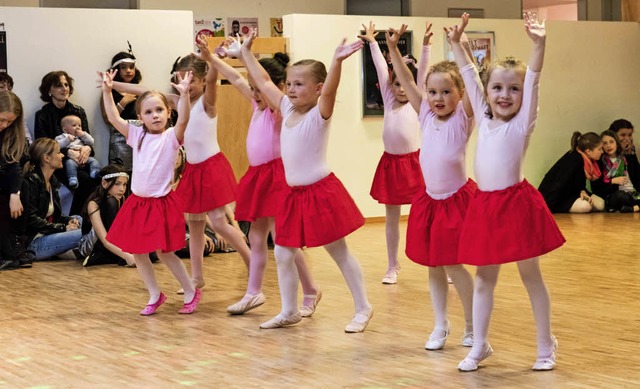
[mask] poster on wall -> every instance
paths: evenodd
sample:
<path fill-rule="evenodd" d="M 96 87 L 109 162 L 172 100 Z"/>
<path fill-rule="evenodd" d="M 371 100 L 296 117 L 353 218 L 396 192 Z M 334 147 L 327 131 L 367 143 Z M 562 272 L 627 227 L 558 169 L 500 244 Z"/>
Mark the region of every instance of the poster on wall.
<path fill-rule="evenodd" d="M 362 50 L 363 56 L 363 116 L 384 116 L 382 96 L 381 94 L 376 71 L 372 58 L 370 49 L 368 44 L 365 44 Z M 398 42 L 398 47 L 402 56 L 412 54 L 412 31 L 406 31 L 400 38 Z M 378 33 L 375 38 L 380 48 L 380 49 L 388 64 L 391 62 L 389 57 L 387 45 L 385 39 L 385 30 L 376 30 Z M 360 34 L 365 34 L 365 31 L 361 31 Z"/>
<path fill-rule="evenodd" d="M 205 37 L 225 37 L 225 31 L 224 20 L 221 18 L 194 18 L 194 46 L 195 48 L 195 43 L 200 36 Z"/>
<path fill-rule="evenodd" d="M 4 23 L 0 23 L 0 72 L 4 72 L 5 74 L 8 70 L 7 69 L 7 58 L 6 35 L 6 31 L 4 31 Z"/>
<path fill-rule="evenodd" d="M 485 68 L 496 58 L 495 41 L 495 36 L 494 32 L 478 32 L 470 31 L 465 33 L 469 40 L 469 44 L 473 57 L 472 59 L 479 70 Z M 454 60 L 452 50 L 445 37 L 445 58 L 452 61 Z"/>
<path fill-rule="evenodd" d="M 270 36 L 273 37 L 282 37 L 283 29 L 283 22 L 282 18 L 270 18 Z"/>
<path fill-rule="evenodd" d="M 230 36 L 242 35 L 246 35 L 250 32 L 252 28 L 258 29 L 258 18 L 240 18 L 232 17 L 226 19 L 226 24 L 227 28 L 226 33 Z"/>

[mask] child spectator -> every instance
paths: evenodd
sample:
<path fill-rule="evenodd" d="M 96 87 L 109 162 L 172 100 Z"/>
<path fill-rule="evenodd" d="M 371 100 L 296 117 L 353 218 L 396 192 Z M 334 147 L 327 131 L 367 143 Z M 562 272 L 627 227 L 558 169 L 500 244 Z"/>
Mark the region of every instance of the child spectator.
<path fill-rule="evenodd" d="M 93 146 L 94 142 L 94 138 L 89 133 L 82 131 L 82 126 L 81 119 L 74 115 L 66 115 L 61 121 L 62 134 L 58 135 L 55 139 L 62 149 L 66 148 L 70 150 L 77 150 L 79 153 L 83 146 Z M 95 178 L 99 175 L 100 167 L 99 162 L 93 157 L 88 157 L 84 164 L 80 164 L 76 160 L 69 158 L 64 161 L 64 164 L 70 189 L 74 189 L 78 187 L 78 179 L 77 172 L 79 167 L 88 172 L 91 178 Z"/>

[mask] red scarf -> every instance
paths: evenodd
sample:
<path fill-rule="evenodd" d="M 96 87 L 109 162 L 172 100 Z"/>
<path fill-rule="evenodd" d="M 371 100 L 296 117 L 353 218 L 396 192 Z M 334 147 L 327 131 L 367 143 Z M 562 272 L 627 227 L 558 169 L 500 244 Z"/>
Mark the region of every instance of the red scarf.
<path fill-rule="evenodd" d="M 583 151 L 576 149 L 581 155 L 583 159 L 586 178 L 590 180 L 590 181 L 594 181 L 598 179 L 601 175 L 601 171 L 597 163 L 586 155 Z"/>

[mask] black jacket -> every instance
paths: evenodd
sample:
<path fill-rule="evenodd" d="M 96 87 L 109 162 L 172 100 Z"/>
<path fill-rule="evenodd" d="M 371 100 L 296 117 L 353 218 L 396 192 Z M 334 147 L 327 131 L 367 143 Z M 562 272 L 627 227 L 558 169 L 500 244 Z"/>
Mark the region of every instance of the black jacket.
<path fill-rule="evenodd" d="M 82 129 L 85 132 L 90 133 L 87 117 L 83 108 L 67 101 L 65 108 L 59 109 L 52 103 L 45 104 L 35 115 L 35 125 L 34 127 L 35 139 L 46 137 L 52 139 L 61 134 L 62 134 L 61 119 L 68 115 L 74 115 L 79 117 L 81 121 Z M 67 156 L 67 148 L 61 150 L 65 157 Z M 93 148 L 92 149 L 92 155 L 94 155 Z"/>
<path fill-rule="evenodd" d="M 586 175 L 584 171 L 584 162 L 582 157 L 577 151 L 569 151 L 557 161 L 544 177 L 538 189 L 543 196 L 551 212 L 555 213 L 568 212 L 573 204 L 580 196 L 580 192 L 586 189 Z"/>
<path fill-rule="evenodd" d="M 25 209 L 23 216 L 25 219 L 27 242 L 28 245 L 38 233 L 45 235 L 62 232 L 66 232 L 66 226 L 71 218 L 67 216 L 62 216 L 58 189 L 60 185 L 55 176 L 52 176 L 50 181 L 52 193 L 54 209 L 51 223 L 46 218 L 50 200 L 50 195 L 46 188 L 44 177 L 40 168 L 36 167 L 32 172 L 25 175 L 21 191 L 21 200 Z"/>

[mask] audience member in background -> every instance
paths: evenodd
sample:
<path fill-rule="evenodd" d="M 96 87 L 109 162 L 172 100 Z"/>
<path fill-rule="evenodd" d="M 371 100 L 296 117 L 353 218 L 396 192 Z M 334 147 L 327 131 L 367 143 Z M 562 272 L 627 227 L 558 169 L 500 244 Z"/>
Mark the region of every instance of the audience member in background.
<path fill-rule="evenodd" d="M 618 137 L 622 150 L 622 154 L 624 155 L 628 165 L 627 166 L 629 177 L 634 186 L 640 188 L 640 163 L 636 154 L 636 150 L 633 141 L 633 136 L 634 128 L 631 122 L 625 119 L 617 119 L 610 124 L 609 130 L 613 131 Z"/>
<path fill-rule="evenodd" d="M 603 154 L 598 163 L 602 173 L 599 179 L 595 181 L 591 184 L 594 193 L 605 199 L 605 209 L 609 212 L 619 211 L 625 213 L 640 211 L 640 195 L 634 186 L 629 176 L 627 159 L 624 154 L 616 133 L 610 130 L 606 130 L 601 135 L 603 146 Z"/>
<path fill-rule="evenodd" d="M 95 143 L 93 137 L 88 133 L 83 131 L 80 118 L 74 115 L 68 115 L 63 118 L 61 122 L 62 126 L 63 134 L 57 135 L 55 139 L 58 143 L 61 149 L 75 150 L 80 151 L 85 146 L 91 146 Z M 64 161 L 65 168 L 70 189 L 74 189 L 78 187 L 78 178 L 77 176 L 79 168 L 88 172 L 91 178 L 97 178 L 100 170 L 99 162 L 93 157 L 89 157 L 85 163 L 81 165 L 75 160 L 68 158 Z"/>
<path fill-rule="evenodd" d="M 0 73 L 0 92 L 5 91 L 13 91 L 14 82 L 13 78 L 7 73 Z M 27 126 L 26 121 L 27 120 L 23 120 L 24 124 L 23 123 L 24 132 L 29 146 L 33 141 L 30 131 Z"/>
<path fill-rule="evenodd" d="M 73 93 L 73 79 L 64 71 L 51 71 L 43 77 L 40 87 L 40 98 L 46 103 L 35 115 L 35 139 L 46 137 L 53 140 L 63 133 L 61 121 L 65 116 L 74 115 L 80 118 L 83 131 L 89 133 L 90 131 L 86 114 L 83 108 L 73 104 L 68 99 Z M 75 189 L 70 214 L 80 214 L 88 196 L 93 192 L 97 183 L 84 171 L 79 171 L 78 176 L 78 187 Z M 80 165 L 84 165 L 93 154 L 92 146 L 83 146 L 78 150 L 62 148 L 63 157 L 72 159 Z M 62 169 L 56 173 L 57 178 L 63 183 L 68 186 L 67 178 Z"/>
<path fill-rule="evenodd" d="M 579 132 L 574 132 L 571 139 L 571 150 L 561 157 L 545 175 L 540 185 L 539 189 L 552 213 L 585 213 L 604 210 L 604 200 L 596 195 L 592 195 L 587 189 L 586 184 L 587 180 L 594 181 L 600 178 L 601 172 L 597 162 L 602 154 L 602 140 L 596 133 L 590 132 L 583 134 Z"/>
<path fill-rule="evenodd" d="M 36 139 L 29 149 L 29 160 L 25 165 L 23 170 L 24 176 L 20 197 L 25 207 L 26 231 L 28 248 L 34 251 L 36 260 L 46 259 L 77 248 L 82 235 L 81 226 L 83 219 L 79 216 L 62 216 L 58 192 L 59 184 L 54 174 L 56 170 L 61 169 L 63 156 L 56 141 L 48 138 Z"/>

